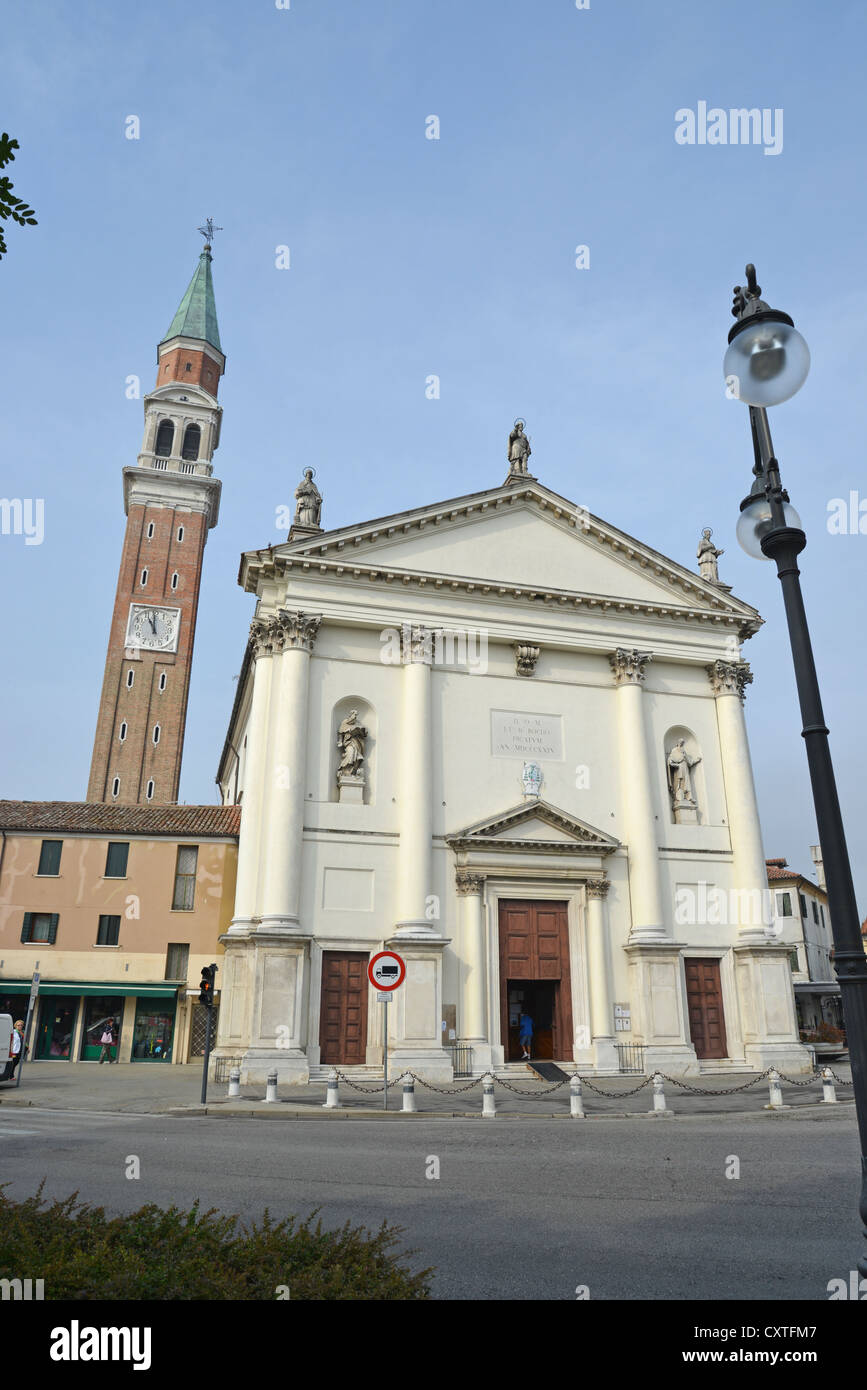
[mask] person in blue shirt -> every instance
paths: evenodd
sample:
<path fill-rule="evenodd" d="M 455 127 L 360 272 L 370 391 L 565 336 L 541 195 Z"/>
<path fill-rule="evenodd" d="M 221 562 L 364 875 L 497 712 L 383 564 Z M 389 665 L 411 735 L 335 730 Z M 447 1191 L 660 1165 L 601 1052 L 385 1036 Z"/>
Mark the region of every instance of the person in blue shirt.
<path fill-rule="evenodd" d="M 532 1043 L 534 1028 L 533 1021 L 530 1015 L 525 1012 L 521 1014 L 519 1022 L 519 1042 L 523 1050 L 522 1055 L 522 1059 L 530 1060 L 530 1050 Z"/>

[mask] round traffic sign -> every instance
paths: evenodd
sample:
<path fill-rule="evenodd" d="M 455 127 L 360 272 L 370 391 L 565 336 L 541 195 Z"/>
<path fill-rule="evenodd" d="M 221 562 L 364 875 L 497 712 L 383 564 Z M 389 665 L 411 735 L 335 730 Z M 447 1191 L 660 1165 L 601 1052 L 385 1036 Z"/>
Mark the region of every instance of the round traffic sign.
<path fill-rule="evenodd" d="M 386 950 L 378 953 L 371 958 L 368 968 L 368 976 L 370 981 L 379 991 L 390 991 L 397 988 L 404 980 L 406 973 L 406 966 L 404 960 L 394 952 Z"/>

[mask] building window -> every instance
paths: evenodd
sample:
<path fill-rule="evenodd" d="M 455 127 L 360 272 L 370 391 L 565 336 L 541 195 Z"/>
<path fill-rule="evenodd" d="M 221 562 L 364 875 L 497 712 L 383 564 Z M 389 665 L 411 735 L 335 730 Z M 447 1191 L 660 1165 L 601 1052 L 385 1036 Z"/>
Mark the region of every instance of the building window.
<path fill-rule="evenodd" d="M 801 914 L 803 918 L 807 918 L 807 906 L 805 897 L 803 893 L 799 893 L 799 898 Z"/>
<path fill-rule="evenodd" d="M 156 724 L 154 727 L 152 737 L 154 745 L 158 745 L 160 738 L 160 725 Z"/>
<path fill-rule="evenodd" d="M 119 793 L 120 787 L 120 780 L 117 776 L 113 779 L 112 788 L 112 796 L 117 797 Z"/>
<path fill-rule="evenodd" d="M 132 688 L 134 681 L 134 671 L 131 667 L 127 673 L 127 688 Z"/>
<path fill-rule="evenodd" d="M 819 921 L 816 900 L 811 899 L 813 921 L 817 926 Z"/>
<path fill-rule="evenodd" d="M 171 590 L 174 591 L 177 589 L 179 580 L 179 574 L 176 570 L 172 575 L 171 580 Z"/>
<path fill-rule="evenodd" d="M 186 981 L 188 973 L 189 954 L 190 948 L 189 943 L 168 943 L 167 950 L 165 972 L 165 979 L 173 981 Z"/>
<path fill-rule="evenodd" d="M 159 457 L 170 457 L 174 438 L 174 426 L 172 422 L 164 419 L 160 424 L 158 429 L 155 448 L 155 454 Z"/>
<path fill-rule="evenodd" d="M 191 424 L 186 427 L 184 438 L 182 452 L 182 459 L 190 461 L 194 461 L 198 459 L 201 433 L 199 425 L 195 424 Z"/>
<path fill-rule="evenodd" d="M 160 694 L 165 691 L 167 680 L 167 674 L 164 672 L 160 674 L 158 685 L 158 690 Z"/>
<path fill-rule="evenodd" d="M 778 914 L 783 917 L 790 917 L 793 915 L 792 910 L 792 901 L 790 892 L 782 892 L 777 894 L 777 906 Z"/>
<path fill-rule="evenodd" d="M 128 842 L 110 842 L 108 845 L 105 872 L 104 877 L 109 878 L 124 878 L 127 874 L 128 856 L 129 846 Z"/>
<path fill-rule="evenodd" d="M 185 365 L 185 371 L 190 373 L 192 364 L 188 361 Z"/>
<path fill-rule="evenodd" d="M 175 883 L 172 906 L 173 910 L 193 910 L 194 906 L 196 870 L 198 850 L 196 846 L 178 846 Z"/>
<path fill-rule="evenodd" d="M 154 533 L 154 522 L 149 522 L 147 527 L 146 536 L 148 540 L 152 540 Z"/>
<path fill-rule="evenodd" d="M 148 801 L 152 799 L 154 794 L 154 787 L 155 785 L 153 779 L 148 781 L 146 789 L 146 798 Z"/>
<path fill-rule="evenodd" d="M 128 726 L 126 721 L 123 721 L 120 726 L 119 735 L 119 741 L 124 742 L 126 738 Z"/>
<path fill-rule="evenodd" d="M 822 928 L 826 930 L 826 923 L 825 919 L 824 906 L 820 903 L 819 908 Z"/>
<path fill-rule="evenodd" d="M 55 945 L 59 916 L 55 913 L 47 913 L 25 912 L 21 938 L 21 943 L 31 943 L 36 942 Z"/>
<path fill-rule="evenodd" d="M 119 942 L 120 915 L 99 915 L 97 946 L 117 946 Z"/>
<path fill-rule="evenodd" d="M 148 569 L 144 568 L 141 573 L 140 583 L 141 587 L 146 587 L 148 580 Z"/>
<path fill-rule="evenodd" d="M 37 874 L 43 876 L 55 876 L 59 875 L 62 846 L 62 840 L 45 840 L 42 842 Z"/>
<path fill-rule="evenodd" d="M 182 543 L 184 539 L 185 529 L 183 525 L 178 527 L 177 534 L 177 539 L 178 543 Z"/>
<path fill-rule="evenodd" d="M 799 962 L 797 948 L 790 950 L 789 959 L 790 969 L 793 973 L 797 973 L 799 970 Z"/>

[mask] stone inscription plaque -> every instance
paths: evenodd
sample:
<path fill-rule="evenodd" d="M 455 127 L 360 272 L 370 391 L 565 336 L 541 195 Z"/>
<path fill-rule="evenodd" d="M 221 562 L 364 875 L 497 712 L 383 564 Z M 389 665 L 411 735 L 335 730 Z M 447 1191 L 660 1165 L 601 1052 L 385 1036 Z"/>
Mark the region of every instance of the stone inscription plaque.
<path fill-rule="evenodd" d="M 563 756 L 562 716 L 491 710 L 491 751 L 494 756 L 526 758 L 530 756 L 560 760 Z"/>

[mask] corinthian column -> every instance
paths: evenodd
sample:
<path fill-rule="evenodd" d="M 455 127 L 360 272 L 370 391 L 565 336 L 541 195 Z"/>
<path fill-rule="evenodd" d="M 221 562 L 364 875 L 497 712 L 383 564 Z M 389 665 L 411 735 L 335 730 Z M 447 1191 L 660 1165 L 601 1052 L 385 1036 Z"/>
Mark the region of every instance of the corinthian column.
<path fill-rule="evenodd" d="M 743 707 L 746 686 L 753 678 L 748 663 L 717 660 L 706 667 L 715 698 L 720 749 L 725 787 L 732 855 L 734 899 L 730 920 L 736 920 L 743 937 L 766 940 L 764 911 L 767 888 L 767 873 Z"/>
<path fill-rule="evenodd" d="M 486 971 L 484 930 L 482 906 L 483 877 L 464 869 L 458 869 L 456 876 L 456 888 L 461 908 L 462 1004 L 460 1025 L 462 1038 L 469 1042 L 478 1043 L 487 1040 L 486 1023 Z"/>
<path fill-rule="evenodd" d="M 653 658 L 647 653 L 619 648 L 609 657 L 617 690 L 621 791 L 628 848 L 628 866 L 632 921 L 631 942 L 664 940 L 666 935 L 660 885 L 656 827 L 643 704 L 642 685 L 645 678 L 644 665 Z"/>
<path fill-rule="evenodd" d="M 426 913 L 427 899 L 431 895 L 432 799 L 431 702 L 431 660 L 432 634 L 427 628 L 406 626 L 403 631 L 402 651 L 403 669 L 403 696 L 400 756 L 400 802 L 401 824 L 399 854 L 397 935 L 425 932 L 430 935 L 438 935 Z"/>
<path fill-rule="evenodd" d="M 273 634 L 272 620 L 256 618 L 251 624 L 249 641 L 253 667 L 253 691 L 246 735 L 247 744 L 242 799 L 234 915 L 228 934 L 244 935 L 256 915 L 263 806 L 263 773 L 267 752 Z"/>
<path fill-rule="evenodd" d="M 300 889 L 308 723 L 309 662 L 322 617 L 281 610 L 274 621 L 274 647 L 268 758 L 265 770 L 265 814 L 266 826 L 261 915 L 263 927 L 282 930 L 299 929 Z"/>
<path fill-rule="evenodd" d="M 588 881 L 585 885 L 587 900 L 587 943 L 591 1014 L 591 1040 L 596 1054 L 595 1063 L 598 1070 L 613 1070 L 617 1064 L 613 1024 L 613 1010 L 607 905 L 607 898 L 610 882 L 604 879 Z"/>

